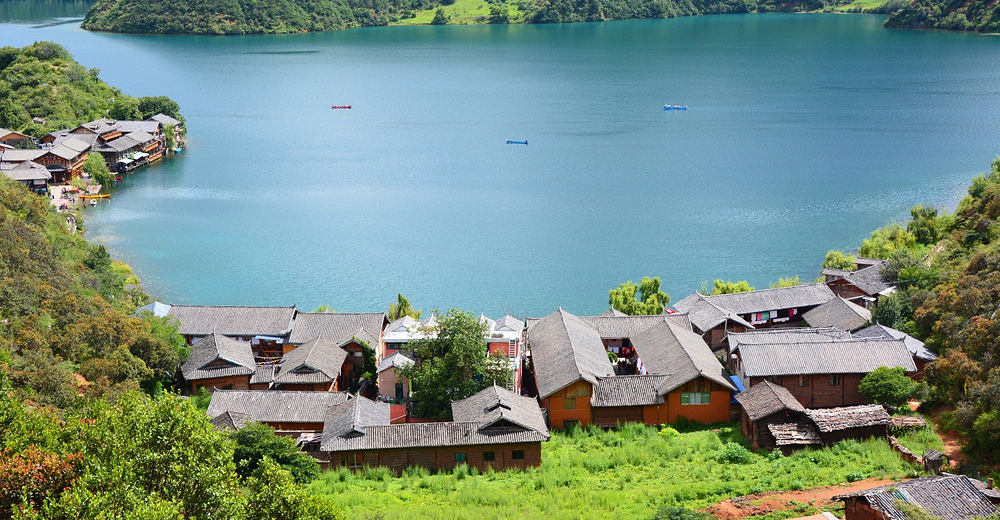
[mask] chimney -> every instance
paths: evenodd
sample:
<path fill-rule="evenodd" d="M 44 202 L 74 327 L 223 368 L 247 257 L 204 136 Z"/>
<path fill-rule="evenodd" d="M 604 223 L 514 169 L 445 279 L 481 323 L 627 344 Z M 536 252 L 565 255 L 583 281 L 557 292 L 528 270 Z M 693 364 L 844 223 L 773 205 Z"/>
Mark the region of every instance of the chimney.
<path fill-rule="evenodd" d="M 994 481 L 992 477 L 988 477 L 986 482 L 987 488 L 988 489 L 993 489 L 994 487 Z"/>

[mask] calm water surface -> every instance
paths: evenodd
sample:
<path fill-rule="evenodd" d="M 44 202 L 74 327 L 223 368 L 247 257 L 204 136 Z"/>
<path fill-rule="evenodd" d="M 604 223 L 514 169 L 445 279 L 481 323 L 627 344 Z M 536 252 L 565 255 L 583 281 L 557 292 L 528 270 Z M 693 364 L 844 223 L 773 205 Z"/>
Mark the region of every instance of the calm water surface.
<path fill-rule="evenodd" d="M 913 203 L 954 206 L 974 173 L 984 170 L 1000 150 L 1000 37 L 881 29 L 879 16 L 791 15 L 739 15 L 555 26 L 383 28 L 303 35 L 236 37 L 174 37 L 95 34 L 78 29 L 79 12 L 31 3 L 34 9 L 4 7 L 0 45 L 22 45 L 44 39 L 62 43 L 86 66 L 100 68 L 104 79 L 132 96 L 166 94 L 182 104 L 191 138 L 182 156 L 126 178 L 111 201 L 88 211 L 88 234 L 134 265 L 152 294 L 177 303 L 330 305 L 341 311 L 381 309 L 401 291 L 418 307 L 540 315 L 561 306 L 576 313 L 599 312 L 606 307 L 607 289 L 626 279 L 659 274 L 675 301 L 714 278 L 747 279 L 758 288 L 788 274 L 813 279 L 827 249 L 854 247 L 873 228 L 904 218 Z M 688 112 L 663 113 L 664 103 L 686 104 Z M 529 139 L 529 146 L 504 145 L 505 138 Z M 353 110 L 329 110 L 331 104 L 353 104 Z"/>

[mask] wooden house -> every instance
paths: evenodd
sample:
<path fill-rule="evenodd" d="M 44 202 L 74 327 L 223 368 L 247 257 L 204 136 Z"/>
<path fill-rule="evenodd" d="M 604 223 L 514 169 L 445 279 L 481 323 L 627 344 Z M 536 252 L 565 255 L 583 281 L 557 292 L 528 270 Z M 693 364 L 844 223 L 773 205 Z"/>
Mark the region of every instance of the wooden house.
<path fill-rule="evenodd" d="M 727 334 L 735 332 L 743 332 L 749 329 L 785 326 L 801 321 L 804 313 L 834 298 L 833 292 L 824 284 L 806 284 L 797 286 L 718 295 L 704 295 L 695 293 L 672 306 L 679 312 L 688 314 L 694 330 L 700 334 L 713 349 L 718 350 Z"/>
<path fill-rule="evenodd" d="M 83 170 L 83 164 L 89 154 L 90 146 L 84 140 L 69 138 L 41 151 L 43 152 L 35 161 L 45 166 L 53 176 L 52 182 L 56 184 L 62 184 L 80 176 Z"/>
<path fill-rule="evenodd" d="M 479 470 L 538 467 L 541 461 L 541 443 L 549 439 L 543 416 L 535 399 L 520 396 L 494 385 L 466 399 L 452 403 L 453 422 L 389 424 L 389 405 L 360 398 L 332 407 L 327 415 L 319 450 L 329 454 L 329 468 L 345 467 L 354 470 L 369 466 L 384 466 L 398 474 L 410 466 L 420 466 L 433 471 L 451 469 L 462 463 Z"/>
<path fill-rule="evenodd" d="M 0 161 L 0 171 L 9 178 L 23 184 L 35 193 L 46 193 L 48 188 L 48 184 L 53 178 L 51 173 L 43 166 L 32 161 L 27 161 L 19 163 L 9 163 Z"/>
<path fill-rule="evenodd" d="M 246 390 L 250 388 L 250 379 L 257 369 L 249 342 L 238 341 L 213 333 L 195 342 L 186 361 L 181 365 L 181 372 L 190 392 L 195 393 L 200 386 L 211 390 L 215 388 Z"/>
<path fill-rule="evenodd" d="M 118 121 L 106 118 L 102 118 L 81 125 L 68 132 L 75 134 L 87 134 L 96 135 L 104 141 L 110 141 L 124 135 L 118 125 Z"/>
<path fill-rule="evenodd" d="M 319 337 L 336 345 L 348 354 L 338 380 L 338 388 L 345 390 L 357 384 L 364 369 L 364 352 L 367 347 L 378 360 L 378 352 L 383 351 L 382 336 L 388 321 L 384 313 L 344 313 L 322 312 L 313 313 L 297 312 L 289 334 L 281 346 L 284 356 Z"/>
<path fill-rule="evenodd" d="M 785 387 L 803 406 L 820 408 L 863 404 L 864 400 L 857 389 L 863 377 L 880 366 L 901 367 L 908 373 L 916 372 L 914 361 L 902 340 L 890 339 L 865 339 L 821 340 L 784 335 L 776 335 L 772 338 L 764 337 L 760 343 L 739 343 L 732 351 L 731 369 L 739 376 L 747 389 L 766 381 Z M 772 339 L 771 343 L 762 341 Z"/>
<path fill-rule="evenodd" d="M 974 480 L 963 475 L 933 475 L 835 496 L 835 500 L 843 501 L 845 505 L 844 520 L 918 520 L 908 515 L 900 506 L 903 503 L 920 508 L 927 516 L 944 520 L 966 520 L 976 518 L 994 517 L 1000 511 L 979 488 Z"/>
<path fill-rule="evenodd" d="M 191 344 L 199 338 L 215 333 L 243 341 L 249 341 L 255 357 L 261 363 L 276 363 L 284 353 L 282 347 L 287 342 L 297 310 L 294 306 L 286 307 L 222 306 L 170 305 L 160 304 L 160 312 L 178 320 L 178 331 Z"/>
<path fill-rule="evenodd" d="M 777 327 L 751 330 L 737 333 L 729 333 L 723 343 L 724 348 L 723 352 L 724 362 L 731 372 L 735 374 L 739 372 L 738 362 L 733 353 L 741 344 L 819 342 L 845 340 L 854 339 L 850 332 L 830 327 L 821 328 L 813 327 Z"/>
<path fill-rule="evenodd" d="M 883 325 L 875 324 L 853 333 L 852 336 L 856 338 L 893 339 L 902 340 L 913 357 L 917 371 L 911 376 L 915 379 L 921 379 L 924 370 L 927 364 L 937 359 L 937 354 L 929 350 L 923 342 L 905 333 Z"/>
<path fill-rule="evenodd" d="M 350 397 L 346 392 L 309 392 L 274 390 L 219 390 L 214 392 L 206 413 L 213 419 L 226 412 L 242 414 L 248 420 L 269 425 L 281 433 L 322 432 L 327 413 L 331 406 L 346 402 Z"/>
<path fill-rule="evenodd" d="M 804 446 L 813 446 L 821 444 L 818 433 L 794 436 L 786 433 L 786 429 L 776 429 L 772 433 L 772 427 L 776 425 L 803 424 L 799 431 L 808 431 L 808 419 L 805 414 L 806 410 L 785 388 L 766 381 L 746 391 L 738 394 L 734 397 L 741 406 L 741 430 L 753 449 L 780 449 L 785 452 Z"/>
<path fill-rule="evenodd" d="M 0 144 L 15 148 L 22 144 L 23 141 L 32 139 L 27 134 L 3 128 L 0 128 Z"/>
<path fill-rule="evenodd" d="M 882 270 L 885 264 L 884 260 L 858 258 L 855 271 L 842 270 L 829 268 L 822 271 L 827 286 L 838 296 L 859 304 L 869 309 L 879 296 L 895 292 L 895 285 L 887 280 L 882 274 Z"/>
<path fill-rule="evenodd" d="M 841 407 L 825 409 L 808 409 L 806 414 L 819 433 L 824 444 L 832 445 L 842 440 L 849 439 L 887 438 L 889 434 L 889 426 L 892 422 L 891 418 L 883 406 L 872 404 Z"/>
<path fill-rule="evenodd" d="M 279 369 L 272 380 L 274 387 L 284 390 L 327 391 L 344 390 L 348 386 L 340 375 L 351 366 L 347 363 L 348 352 L 335 343 L 321 336 L 319 336 L 284 354 Z"/>
<path fill-rule="evenodd" d="M 703 422 L 728 421 L 730 395 L 735 388 L 726 376 L 725 370 L 699 335 L 691 330 L 686 316 L 650 316 L 622 318 L 613 316 L 581 317 L 560 310 L 544 318 L 528 321 L 528 338 L 535 383 L 539 398 L 548 412 L 550 424 L 559 429 L 575 422 L 584 425 L 592 423 L 610 427 L 625 422 L 644 422 L 650 424 L 673 422 L 680 418 Z M 619 375 L 610 361 L 609 354 L 635 368 L 636 374 Z"/>
<path fill-rule="evenodd" d="M 809 326 L 819 328 L 830 327 L 852 332 L 865 327 L 871 323 L 872 317 L 871 311 L 841 297 L 837 297 L 814 308 L 803 314 L 803 318 Z"/>

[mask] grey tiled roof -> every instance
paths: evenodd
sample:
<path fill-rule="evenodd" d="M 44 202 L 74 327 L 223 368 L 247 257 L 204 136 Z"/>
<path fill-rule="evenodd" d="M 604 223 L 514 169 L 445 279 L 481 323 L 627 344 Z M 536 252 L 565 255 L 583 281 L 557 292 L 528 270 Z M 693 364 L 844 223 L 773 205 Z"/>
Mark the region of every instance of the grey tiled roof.
<path fill-rule="evenodd" d="M 651 327 L 667 320 L 690 329 L 690 323 L 686 314 L 663 314 L 659 315 L 617 316 L 584 316 L 579 318 L 594 326 L 603 339 L 615 339 L 630 338 L 647 330 Z"/>
<path fill-rule="evenodd" d="M 728 333 L 727 338 L 729 350 L 733 351 L 743 344 L 780 343 L 791 343 L 808 342 L 813 343 L 827 341 L 849 340 L 853 338 L 850 332 L 832 327 L 789 327 L 787 328 L 766 328 L 738 333 Z"/>
<path fill-rule="evenodd" d="M 70 160 L 75 158 L 86 152 L 91 148 L 90 144 L 79 139 L 73 138 L 68 138 L 45 151 L 63 159 Z"/>
<path fill-rule="evenodd" d="M 210 420 L 210 423 L 217 429 L 225 431 L 233 431 L 241 429 L 247 422 L 252 422 L 251 418 L 248 414 L 237 412 L 226 411 L 218 415 Z"/>
<path fill-rule="evenodd" d="M 415 362 L 398 351 L 383 359 L 378 368 L 378 372 L 380 373 L 391 368 L 399 368 L 413 364 Z"/>
<path fill-rule="evenodd" d="M 525 428 L 540 431 L 547 431 L 545 421 L 537 402 L 534 398 L 520 396 L 506 389 L 493 385 L 465 399 L 452 402 L 452 417 L 457 422 L 476 422 L 482 427 L 513 424 Z"/>
<path fill-rule="evenodd" d="M 52 179 L 52 176 L 48 169 L 41 165 L 32 161 L 27 161 L 19 163 L 12 163 L 0 162 L 0 168 L 6 176 L 14 180 L 21 181 L 43 180 L 47 181 Z M 12 166 L 10 168 L 6 167 L 8 165 Z"/>
<path fill-rule="evenodd" d="M 540 442 L 549 440 L 549 433 L 519 428 L 490 428 L 480 429 L 478 423 L 466 422 L 434 422 L 430 423 L 411 423 L 366 427 L 364 435 L 358 434 L 342 437 L 325 438 L 320 450 L 332 452 L 383 449 L 427 447 L 460 446 Z"/>
<path fill-rule="evenodd" d="M 278 366 L 274 365 L 261 365 L 256 368 L 255 372 L 251 378 L 248 384 L 268 384 L 273 382 Z"/>
<path fill-rule="evenodd" d="M 813 425 L 805 422 L 792 422 L 788 423 L 782 423 L 768 424 L 767 427 L 775 439 L 777 446 L 818 445 L 823 444 L 821 437 Z"/>
<path fill-rule="evenodd" d="M 876 324 L 853 333 L 853 337 L 858 338 L 869 338 L 902 339 L 910 352 L 916 358 L 926 361 L 932 361 L 937 359 L 937 354 L 927 349 L 924 343 L 916 338 L 898 330 L 880 324 Z"/>
<path fill-rule="evenodd" d="M 915 372 L 916 368 L 913 359 L 902 340 L 864 339 L 854 339 L 832 342 L 804 342 L 788 343 L 744 344 L 739 346 L 740 357 L 745 375 L 749 377 L 760 377 L 786 375 L 868 373 L 881 366 L 894 367 L 902 367 L 908 372 Z"/>
<path fill-rule="evenodd" d="M 166 126 L 176 126 L 181 124 L 179 120 L 164 114 L 160 113 L 150 117 L 149 120 L 153 120 L 158 122 Z"/>
<path fill-rule="evenodd" d="M 520 331 L 524 329 L 525 323 L 522 321 L 509 315 L 504 315 L 495 322 L 493 330 L 508 329 L 514 331 Z"/>
<path fill-rule="evenodd" d="M 998 510 L 967 476 L 960 475 L 935 475 L 836 496 L 835 500 L 857 497 L 867 501 L 870 506 L 884 515 L 890 520 L 914 520 L 897 508 L 897 501 L 901 501 L 919 506 L 931 515 L 944 520 L 964 520 L 979 517 L 988 517 L 997 514 Z"/>
<path fill-rule="evenodd" d="M 881 405 L 860 405 L 825 409 L 810 409 L 805 412 L 821 432 L 826 433 L 847 429 L 885 425 L 891 423 L 891 417 Z"/>
<path fill-rule="evenodd" d="M 685 313 L 699 298 L 703 298 L 721 308 L 740 315 L 766 311 L 815 306 L 826 302 L 835 297 L 832 291 L 825 284 L 818 283 L 779 288 L 758 290 L 748 292 L 718 295 L 706 295 L 693 294 L 677 303 L 673 308 Z"/>
<path fill-rule="evenodd" d="M 117 126 L 120 131 L 127 134 L 135 132 L 143 132 L 148 134 L 152 134 L 158 131 L 161 124 L 160 122 L 153 120 L 146 120 L 144 121 L 118 121 Z"/>
<path fill-rule="evenodd" d="M 118 121 L 104 118 L 81 124 L 77 129 L 85 129 L 93 133 L 102 134 L 118 130 Z"/>
<path fill-rule="evenodd" d="M 232 376 L 252 375 L 257 370 L 250 344 L 246 342 L 237 341 L 221 335 L 211 334 L 195 342 L 192 346 L 188 359 L 182 364 L 181 369 L 184 379 L 190 381 Z M 227 364 L 219 366 L 206 366 L 218 360 L 226 361 Z"/>
<path fill-rule="evenodd" d="M 598 377 L 613 375 L 613 369 L 600 335 L 595 327 L 578 317 L 561 309 L 530 325 L 528 338 L 539 396 L 545 398 L 579 380 L 583 380 L 596 385 Z"/>
<path fill-rule="evenodd" d="M 34 161 L 46 153 L 46 150 L 30 149 L 10 149 L 8 150 L 3 150 L 0 156 L 4 162 L 15 162 Z"/>
<path fill-rule="evenodd" d="M 390 404 L 377 402 L 364 397 L 356 396 L 346 402 L 331 406 L 327 412 L 324 422 L 322 446 L 329 443 L 336 443 L 336 438 L 356 434 L 364 434 L 366 427 L 390 425 Z"/>
<path fill-rule="evenodd" d="M 123 136 L 131 139 L 140 145 L 148 143 L 155 140 L 156 138 L 148 132 L 142 131 L 132 131 Z"/>
<path fill-rule="evenodd" d="M 735 396 L 752 422 L 759 420 L 781 411 L 788 410 L 804 413 L 806 408 L 785 388 L 768 381 L 764 381 Z"/>
<path fill-rule="evenodd" d="M 856 271 L 846 273 L 840 277 L 848 281 L 863 291 L 870 296 L 874 296 L 892 287 L 892 285 L 884 279 L 881 273 L 884 263 L 881 259 L 867 267 L 864 267 Z"/>
<path fill-rule="evenodd" d="M 871 321 L 871 311 L 840 297 L 837 297 L 808 311 L 803 314 L 803 318 L 811 327 L 833 327 L 843 330 L 852 331 L 862 328 Z"/>
<path fill-rule="evenodd" d="M 743 319 L 735 312 L 721 307 L 706 296 L 696 293 L 673 306 L 679 311 L 687 313 L 691 323 L 699 332 L 704 333 L 726 322 L 730 321 L 748 328 L 753 329 L 752 325 Z"/>
<path fill-rule="evenodd" d="M 347 356 L 347 352 L 342 348 L 324 337 L 320 336 L 297 347 L 283 356 L 280 370 L 274 379 L 275 383 L 281 384 L 304 383 L 321 383 L 332 382 L 339 376 L 343 364 Z"/>
<path fill-rule="evenodd" d="M 348 398 L 348 394 L 341 392 L 323 392 L 268 390 L 216 390 L 213 394 L 207 412 L 209 416 L 214 417 L 226 411 L 245 413 L 257 422 L 320 423 L 324 423 L 329 406 L 345 402 Z"/>
<path fill-rule="evenodd" d="M 123 135 L 110 141 L 95 145 L 93 149 L 99 152 L 122 152 L 130 150 L 138 146 L 142 143 L 134 139 L 128 135 Z"/>
<path fill-rule="evenodd" d="M 293 344 L 301 344 L 311 340 L 321 335 L 331 341 L 339 345 L 355 336 L 369 342 L 371 348 L 378 348 L 376 343 L 380 336 L 381 332 L 387 321 L 385 313 L 335 313 L 331 312 L 317 313 L 309 313 L 299 312 L 295 319 L 289 341 Z"/>
<path fill-rule="evenodd" d="M 598 382 L 593 388 L 593 393 L 590 400 L 592 407 L 610 407 L 633 406 L 655 405 L 664 403 L 662 388 L 664 384 L 671 377 L 664 375 L 631 375 L 627 376 L 614 376 L 600 378 Z"/>
<path fill-rule="evenodd" d="M 612 307 L 606 311 L 598 316 L 603 317 L 621 317 L 628 316 L 627 314 Z"/>
<path fill-rule="evenodd" d="M 172 305 L 168 314 L 180 320 L 179 333 L 183 335 L 206 335 L 214 332 L 231 336 L 252 336 L 259 335 L 281 337 L 288 334 L 292 326 L 292 319 L 296 311 L 294 307 L 209 306 Z"/>
<path fill-rule="evenodd" d="M 686 328 L 680 326 L 661 316 L 659 322 L 641 333 L 631 337 L 631 342 L 637 354 L 650 374 L 671 376 L 663 382 L 660 391 L 666 393 L 700 376 L 709 379 L 730 390 L 736 390 L 729 379 L 725 370 L 701 336 Z"/>

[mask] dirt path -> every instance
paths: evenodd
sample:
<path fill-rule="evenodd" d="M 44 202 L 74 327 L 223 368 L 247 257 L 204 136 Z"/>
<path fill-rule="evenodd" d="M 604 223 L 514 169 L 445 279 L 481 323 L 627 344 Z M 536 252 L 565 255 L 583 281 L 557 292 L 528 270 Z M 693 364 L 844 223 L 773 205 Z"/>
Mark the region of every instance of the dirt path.
<path fill-rule="evenodd" d="M 771 492 L 761 493 L 725 500 L 707 508 L 706 511 L 719 520 L 738 520 L 751 516 L 764 514 L 791 509 L 799 504 L 808 504 L 818 508 L 834 505 L 833 497 L 837 495 L 888 484 L 895 481 L 884 479 L 868 479 L 859 482 L 797 491 Z"/>

